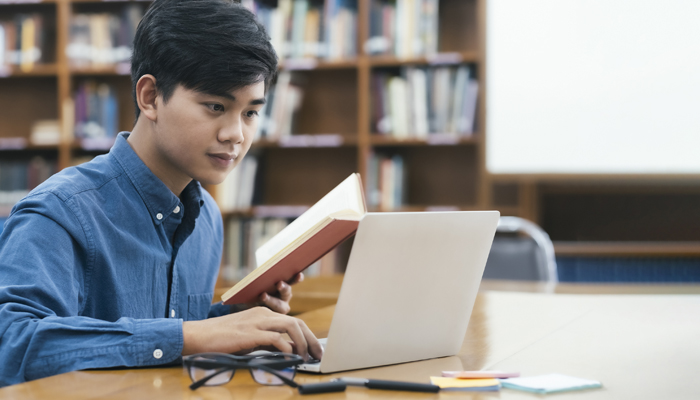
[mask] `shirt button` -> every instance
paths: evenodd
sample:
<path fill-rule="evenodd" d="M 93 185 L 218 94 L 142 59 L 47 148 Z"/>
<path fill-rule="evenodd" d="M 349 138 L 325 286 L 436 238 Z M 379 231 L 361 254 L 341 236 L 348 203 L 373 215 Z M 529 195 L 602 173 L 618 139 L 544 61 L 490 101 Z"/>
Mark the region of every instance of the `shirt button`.
<path fill-rule="evenodd" d="M 177 205 L 173 211 L 175 214 L 179 213 L 181 209 L 180 209 L 179 205 L 178 207 Z"/>
<path fill-rule="evenodd" d="M 158 220 L 162 220 L 163 218 L 163 214 L 161 213 L 157 213 L 156 217 Z"/>
<path fill-rule="evenodd" d="M 162 358 L 163 354 L 163 351 L 160 349 L 156 349 L 153 353 L 153 357 L 157 359 L 158 359 Z"/>
<path fill-rule="evenodd" d="M 171 318 L 174 318 L 176 314 L 175 310 L 173 308 L 171 311 Z"/>

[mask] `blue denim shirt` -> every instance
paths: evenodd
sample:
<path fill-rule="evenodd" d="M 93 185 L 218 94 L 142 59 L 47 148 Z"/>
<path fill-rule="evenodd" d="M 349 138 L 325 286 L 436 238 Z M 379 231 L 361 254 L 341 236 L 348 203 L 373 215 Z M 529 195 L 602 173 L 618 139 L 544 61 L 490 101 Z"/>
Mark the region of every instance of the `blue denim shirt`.
<path fill-rule="evenodd" d="M 147 366 L 179 361 L 183 345 L 182 320 L 197 320 L 226 313 L 229 307 L 211 304 L 222 253 L 223 227 L 220 213 L 211 196 L 193 180 L 178 198 L 146 167 L 127 142 L 128 133 L 121 133 L 109 153 L 77 167 L 68 168 L 55 175 L 34 190 L 14 207 L 0 237 L 0 386 L 21 382 L 78 369 L 124 366 Z"/>

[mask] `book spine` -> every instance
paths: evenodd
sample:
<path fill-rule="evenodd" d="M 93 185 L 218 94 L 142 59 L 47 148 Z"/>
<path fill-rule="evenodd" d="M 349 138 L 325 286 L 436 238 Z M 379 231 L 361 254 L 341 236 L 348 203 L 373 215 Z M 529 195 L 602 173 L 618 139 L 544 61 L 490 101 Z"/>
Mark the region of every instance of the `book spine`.
<path fill-rule="evenodd" d="M 82 13 L 74 14 L 70 22 L 70 28 L 69 43 L 66 50 L 70 63 L 76 66 L 108 66 L 130 62 L 131 50 L 137 27 L 140 20 L 144 13 L 142 5 L 135 3 L 124 4 L 120 11 L 115 13 Z"/>

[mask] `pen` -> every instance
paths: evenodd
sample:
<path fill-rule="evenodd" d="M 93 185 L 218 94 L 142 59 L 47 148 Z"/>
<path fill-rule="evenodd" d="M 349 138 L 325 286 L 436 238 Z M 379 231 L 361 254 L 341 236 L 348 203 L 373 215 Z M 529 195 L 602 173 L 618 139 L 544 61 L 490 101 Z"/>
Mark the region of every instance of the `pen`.
<path fill-rule="evenodd" d="M 340 392 L 345 391 L 346 387 L 346 383 L 338 380 L 332 380 L 328 382 L 315 383 L 309 384 L 299 385 L 298 388 L 299 393 L 303 395 L 310 394 L 315 394 L 336 392 Z"/>
<path fill-rule="evenodd" d="M 345 383 L 349 386 L 362 386 L 373 389 L 394 390 L 437 393 L 440 389 L 440 387 L 435 385 L 411 382 L 393 381 L 345 377 L 347 378 L 336 378 L 331 381 L 341 381 Z"/>

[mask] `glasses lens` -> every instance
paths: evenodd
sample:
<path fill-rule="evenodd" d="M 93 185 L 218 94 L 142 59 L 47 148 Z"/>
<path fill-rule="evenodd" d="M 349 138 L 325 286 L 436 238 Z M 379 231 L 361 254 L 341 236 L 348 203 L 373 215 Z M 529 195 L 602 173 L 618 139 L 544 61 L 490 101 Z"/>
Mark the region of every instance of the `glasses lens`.
<path fill-rule="evenodd" d="M 283 385 L 284 383 L 279 377 L 268 372 L 260 369 L 252 368 L 251 370 L 254 380 L 259 383 L 265 385 Z M 292 381 L 295 376 L 296 369 L 292 368 L 287 368 L 279 370 L 275 369 L 275 373 L 276 372 Z"/>
<path fill-rule="evenodd" d="M 212 375 L 212 377 L 203 384 L 206 386 L 213 386 L 225 384 L 231 380 L 235 371 L 234 369 L 220 368 L 209 368 L 198 366 L 191 366 L 189 369 L 189 375 L 193 382 L 196 382 Z M 208 360 L 210 359 L 201 357 L 194 360 Z"/>

